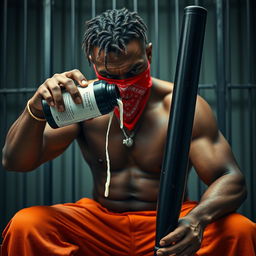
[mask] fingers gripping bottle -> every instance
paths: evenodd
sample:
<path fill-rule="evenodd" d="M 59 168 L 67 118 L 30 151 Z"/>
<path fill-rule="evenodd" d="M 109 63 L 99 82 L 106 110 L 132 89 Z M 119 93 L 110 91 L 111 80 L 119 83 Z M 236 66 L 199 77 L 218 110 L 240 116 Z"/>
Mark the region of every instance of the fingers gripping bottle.
<path fill-rule="evenodd" d="M 68 92 L 63 92 L 63 99 L 65 106 L 65 112 L 58 112 L 55 107 L 50 107 L 44 99 L 42 101 L 43 112 L 48 123 L 52 128 L 56 128 L 65 126 L 82 121 L 97 117 L 108 113 L 113 111 L 114 107 L 118 105 L 117 100 L 120 96 L 117 86 L 113 84 L 109 84 L 102 80 L 91 82 L 87 87 L 77 87 L 80 93 L 82 98 L 82 104 L 75 104 L 71 96 Z"/>

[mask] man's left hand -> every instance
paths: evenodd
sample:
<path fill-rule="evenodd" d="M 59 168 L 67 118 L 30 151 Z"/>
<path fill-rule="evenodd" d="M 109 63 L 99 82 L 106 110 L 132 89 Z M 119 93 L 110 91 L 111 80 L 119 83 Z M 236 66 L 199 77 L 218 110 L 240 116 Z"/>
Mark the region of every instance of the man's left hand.
<path fill-rule="evenodd" d="M 178 226 L 175 230 L 164 237 L 160 241 L 160 246 L 164 246 L 157 251 L 157 256 L 170 256 L 174 255 L 179 256 L 193 256 L 197 250 L 201 247 L 202 238 L 205 227 L 201 224 L 196 219 L 186 216 L 179 220 Z"/>

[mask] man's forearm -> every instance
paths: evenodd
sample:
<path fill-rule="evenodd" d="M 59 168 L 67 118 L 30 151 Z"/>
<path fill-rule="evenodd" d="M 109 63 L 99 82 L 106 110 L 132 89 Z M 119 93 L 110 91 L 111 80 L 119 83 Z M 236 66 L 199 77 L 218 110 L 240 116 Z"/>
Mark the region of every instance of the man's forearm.
<path fill-rule="evenodd" d="M 238 209 L 243 201 L 245 200 L 247 194 L 244 179 L 242 175 L 238 173 L 227 173 L 219 178 L 214 182 L 210 185 L 203 195 L 197 207 L 194 208 L 187 216 L 188 218 L 191 217 L 198 220 L 201 224 L 205 226 L 228 213 L 232 212 Z"/>
<path fill-rule="evenodd" d="M 39 159 L 41 154 L 43 142 L 43 130 L 44 132 L 46 122 L 41 122 L 34 119 L 28 112 L 27 107 L 21 115 L 12 126 L 9 131 L 7 135 L 5 145 L 3 149 L 2 159 L 2 163 L 5 168 L 9 170 L 18 171 L 27 171 L 31 170 L 35 168 L 40 164 Z"/>

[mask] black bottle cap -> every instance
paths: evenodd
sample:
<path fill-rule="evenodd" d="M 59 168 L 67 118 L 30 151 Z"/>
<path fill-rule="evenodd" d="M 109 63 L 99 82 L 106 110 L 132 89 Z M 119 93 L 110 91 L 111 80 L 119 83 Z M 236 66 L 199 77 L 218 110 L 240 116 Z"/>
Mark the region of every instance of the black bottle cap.
<path fill-rule="evenodd" d="M 110 112 L 114 109 L 114 107 L 118 105 L 117 100 L 120 97 L 118 88 L 117 87 L 115 84 L 109 84 L 105 81 L 104 80 L 101 80 L 94 82 L 94 93 L 98 108 L 102 115 L 106 114 Z"/>

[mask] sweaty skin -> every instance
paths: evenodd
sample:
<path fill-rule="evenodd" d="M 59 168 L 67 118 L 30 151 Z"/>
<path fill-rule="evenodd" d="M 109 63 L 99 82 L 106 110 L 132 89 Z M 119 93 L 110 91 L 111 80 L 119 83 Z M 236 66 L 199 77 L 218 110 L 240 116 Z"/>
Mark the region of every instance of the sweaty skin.
<path fill-rule="evenodd" d="M 109 114 L 87 121 L 57 129 L 52 129 L 44 122 L 40 122 L 32 118 L 26 109 L 9 130 L 3 152 L 3 166 L 9 170 L 26 172 L 32 170 L 63 153 L 73 140 L 77 139 L 83 155 L 90 167 L 92 172 L 94 185 L 93 194 L 94 199 L 110 210 L 116 212 L 150 210 L 155 210 L 159 187 L 159 180 L 164 148 L 166 140 L 167 127 L 172 96 L 173 84 L 154 78 L 149 100 L 141 117 L 136 127 L 135 144 L 132 148 L 128 148 L 122 144 L 123 134 L 119 127 L 119 120 L 115 117 L 112 123 L 109 136 L 109 151 L 111 166 L 111 180 L 109 198 L 104 198 L 104 187 L 106 180 L 105 140 Z M 209 106 L 199 95 L 197 100 L 190 152 L 190 166 L 194 167 L 198 175 L 208 187 L 197 206 L 181 221 L 176 229 L 161 240 L 161 245 L 167 247 L 158 250 L 158 255 L 186 254 L 190 255 L 200 248 L 203 232 L 206 225 L 228 213 L 235 211 L 242 203 L 246 194 L 244 179 L 234 158 L 229 145 L 218 129 L 213 113 Z M 99 54 L 97 46 L 89 57 L 97 70 L 103 76 L 118 79 L 123 79 L 138 74 L 146 69 L 148 60 L 151 63 L 152 45 L 143 46 L 140 42 L 133 40 L 127 46 L 127 52 L 122 54 L 108 53 L 106 66 L 104 60 L 104 51 Z M 46 99 L 48 103 L 55 106 L 60 112 L 64 110 L 60 87 L 65 87 L 78 105 L 81 101 L 80 96 L 74 81 L 82 86 L 86 86 L 88 82 L 79 70 L 71 70 L 54 76 L 46 80 L 38 89 L 30 101 L 30 109 L 37 117 L 42 117 L 41 98 Z"/>

